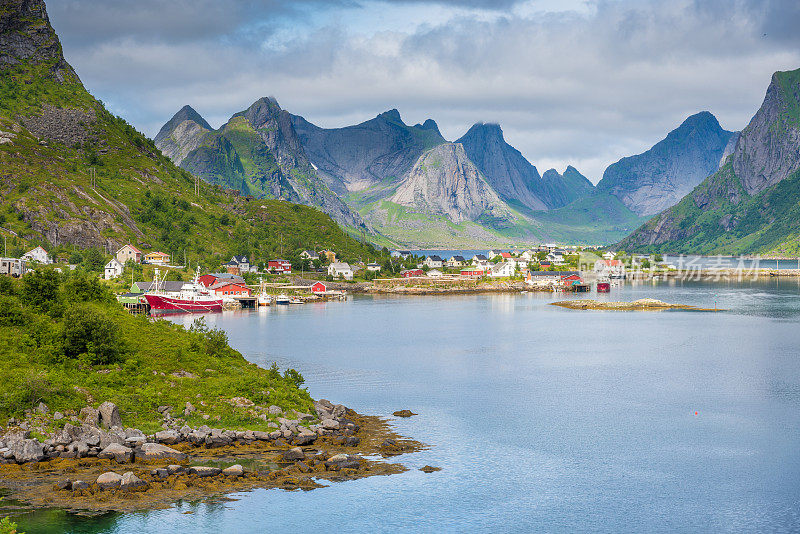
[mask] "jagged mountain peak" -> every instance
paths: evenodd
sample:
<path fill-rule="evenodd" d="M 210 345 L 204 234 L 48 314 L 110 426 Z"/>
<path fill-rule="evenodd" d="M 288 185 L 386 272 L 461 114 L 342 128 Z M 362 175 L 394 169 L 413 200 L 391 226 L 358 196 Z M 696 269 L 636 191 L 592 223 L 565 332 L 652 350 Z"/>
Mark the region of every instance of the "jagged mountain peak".
<path fill-rule="evenodd" d="M 383 119 L 390 122 L 394 122 L 398 123 L 405 124 L 403 121 L 399 111 L 395 108 L 394 108 L 380 114 L 376 118 Z"/>
<path fill-rule="evenodd" d="M 500 124 L 491 122 L 488 123 L 484 122 L 479 122 L 472 125 L 465 135 L 461 138 L 480 137 L 485 139 L 489 139 L 493 138 L 501 142 L 505 142 L 503 131 Z"/>
<path fill-rule="evenodd" d="M 427 119 L 421 124 L 416 124 L 413 128 L 435 132 L 438 136 L 443 137 L 440 131 L 437 123 L 432 119 Z"/>
<path fill-rule="evenodd" d="M 278 103 L 277 99 L 273 96 L 261 97 L 248 107 L 248 109 L 241 113 L 255 129 L 259 129 L 272 120 L 283 111 Z"/>

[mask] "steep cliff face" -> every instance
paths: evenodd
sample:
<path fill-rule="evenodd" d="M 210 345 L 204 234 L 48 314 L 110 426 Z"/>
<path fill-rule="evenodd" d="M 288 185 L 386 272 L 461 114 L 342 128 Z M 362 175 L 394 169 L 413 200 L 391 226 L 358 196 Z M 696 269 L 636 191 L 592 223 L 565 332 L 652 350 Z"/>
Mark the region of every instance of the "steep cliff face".
<path fill-rule="evenodd" d="M 310 160 L 331 189 L 340 194 L 363 190 L 376 185 L 397 183 L 406 175 L 423 152 L 445 141 L 442 137 L 435 122 L 429 119 L 424 124 L 412 126 L 405 125 L 397 109 L 393 109 L 361 124 L 342 128 L 326 129 L 318 127 L 299 116 L 291 116 L 292 123 Z"/>
<path fill-rule="evenodd" d="M 669 133 L 667 137 L 642 154 L 624 158 L 608 167 L 597 187 L 599 191 L 616 196 L 633 211 L 640 215 L 652 215 L 675 204 L 703 180 L 717 170 L 732 133 L 722 129 L 714 116 L 707 112 L 702 112 L 688 118 L 676 129 Z"/>
<path fill-rule="evenodd" d="M 717 172 L 705 180 L 675 206 L 659 214 L 616 246 L 625 250 L 664 251 L 687 253 L 744 253 L 771 252 L 794 254 L 800 253 L 800 208 L 797 201 L 800 195 L 800 80 L 800 69 L 789 72 L 778 72 L 773 77 L 762 106 L 740 136 L 731 155 Z"/>
<path fill-rule="evenodd" d="M 555 169 L 550 169 L 542 175 L 542 180 L 545 188 L 548 192 L 551 206 L 555 209 L 565 206 L 592 193 L 596 187 L 575 168 L 569 165 L 563 174 L 559 174 Z"/>
<path fill-rule="evenodd" d="M 357 227 L 364 226 L 360 216 L 351 211 L 320 179 L 308 158 L 292 123 L 291 115 L 280 107 L 276 100 L 270 97 L 257 100 L 246 110 L 236 114 L 218 130 L 214 130 L 190 106 L 185 106 L 161 130 L 156 138 L 156 144 L 166 156 L 186 170 L 207 181 L 260 198 L 279 198 L 316 207 L 329 214 L 338 222 L 347 226 Z"/>
<path fill-rule="evenodd" d="M 214 129 L 190 106 L 186 105 L 164 125 L 154 139 L 156 144 L 165 156 L 171 159 L 175 164 L 180 165 L 189 153 L 199 147 L 202 143 L 204 137 Z"/>
<path fill-rule="evenodd" d="M 484 175 L 489 183 L 502 199 L 508 202 L 519 203 L 533 210 L 545 210 L 549 208 L 548 199 L 544 194 L 542 180 L 536 168 L 517 150 L 505 141 L 502 130 L 498 124 L 489 124 L 479 123 L 474 125 L 457 142 L 463 145 L 467 155 Z"/>
<path fill-rule="evenodd" d="M 389 201 L 428 214 L 443 216 L 455 223 L 485 219 L 499 219 L 510 220 L 514 218 L 510 210 L 484 179 L 480 172 L 467 156 L 462 145 L 455 143 L 445 143 L 423 154 L 416 163 L 406 179 L 401 184 Z"/>
<path fill-rule="evenodd" d="M 7 70 L 24 64 L 29 66 L 38 65 L 46 65 L 49 76 L 56 82 L 74 81 L 79 82 L 77 75 L 69 64 L 64 59 L 60 42 L 50 23 L 43 0 L 4 0 L 0 6 L 0 71 Z"/>
<path fill-rule="evenodd" d="M 763 104 L 746 128 L 742 131 L 733 155 L 733 170 L 748 193 L 753 195 L 779 182 L 800 166 L 800 111 L 797 106 L 800 101 L 800 71 L 775 73 L 767 90 Z"/>

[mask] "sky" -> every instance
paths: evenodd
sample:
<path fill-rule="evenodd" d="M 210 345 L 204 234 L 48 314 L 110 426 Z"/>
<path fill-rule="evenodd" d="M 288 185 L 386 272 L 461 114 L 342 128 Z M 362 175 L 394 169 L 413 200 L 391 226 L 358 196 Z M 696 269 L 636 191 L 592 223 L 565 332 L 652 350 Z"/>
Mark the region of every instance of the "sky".
<path fill-rule="evenodd" d="M 647 150 L 690 115 L 705 110 L 712 112 L 727 130 L 742 130 L 760 105 L 773 71 L 800 69 L 800 1 L 791 0 L 267 0 L 52 0 L 47 3 L 51 21 L 62 40 L 65 55 L 92 94 L 151 138 L 185 104 L 191 105 L 215 128 L 262 96 L 275 96 L 282 107 L 322 127 L 339 127 L 359 123 L 396 107 L 409 125 L 433 118 L 446 138 L 455 141 L 475 122 L 499 122 L 507 140 L 542 172 L 573 165 L 596 184 L 606 167 L 620 158 Z"/>

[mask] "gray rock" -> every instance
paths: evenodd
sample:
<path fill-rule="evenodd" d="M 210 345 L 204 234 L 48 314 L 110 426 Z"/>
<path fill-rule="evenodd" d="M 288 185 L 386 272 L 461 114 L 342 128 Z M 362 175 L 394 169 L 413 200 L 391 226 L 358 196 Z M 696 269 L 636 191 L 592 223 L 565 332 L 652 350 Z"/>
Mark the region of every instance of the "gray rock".
<path fill-rule="evenodd" d="M 106 432 L 99 432 L 99 441 L 97 445 L 102 449 L 106 448 L 109 444 L 117 444 L 124 445 L 126 441 L 126 436 L 124 431 L 120 427 L 116 427 Z M 86 443 L 89 443 L 88 439 Z"/>
<path fill-rule="evenodd" d="M 159 468 L 151 470 L 151 475 L 159 478 L 164 479 L 168 477 L 169 473 L 168 469 L 164 468 Z"/>
<path fill-rule="evenodd" d="M 107 472 L 102 474 L 98 477 L 96 481 L 97 485 L 104 489 L 116 488 L 120 486 L 123 478 L 122 476 L 114 472 Z M 74 488 L 74 482 L 73 485 Z"/>
<path fill-rule="evenodd" d="M 133 449 L 117 443 L 111 443 L 98 454 L 98 458 L 103 459 L 113 459 L 120 463 L 125 463 L 133 461 Z"/>
<path fill-rule="evenodd" d="M 163 414 L 164 412 L 171 411 L 172 409 L 172 407 L 167 405 L 162 405 L 157 408 L 157 412 Z"/>
<path fill-rule="evenodd" d="M 173 475 L 184 471 L 184 467 L 180 465 L 172 464 L 167 466 L 167 470 L 171 476 L 172 475 Z"/>
<path fill-rule="evenodd" d="M 279 407 L 275 405 L 271 405 L 270 407 L 269 405 L 268 412 L 272 415 L 281 415 L 283 414 L 283 410 Z"/>
<path fill-rule="evenodd" d="M 276 430 L 269 433 L 269 437 L 272 441 L 273 440 L 280 438 L 283 435 L 281 431 L 277 430 Z"/>
<path fill-rule="evenodd" d="M 34 439 L 24 439 L 20 440 L 15 440 L 9 444 L 9 451 L 13 456 L 17 463 L 37 462 L 45 459 L 44 445 Z"/>
<path fill-rule="evenodd" d="M 189 402 L 187 400 L 184 411 L 184 416 L 187 417 L 189 416 L 196 411 L 195 407 Z"/>
<path fill-rule="evenodd" d="M 89 447 L 84 441 L 80 441 L 72 444 L 73 450 L 78 458 L 82 458 L 87 456 L 89 451 Z"/>
<path fill-rule="evenodd" d="M 219 475 L 223 471 L 220 469 L 215 467 L 205 466 L 192 466 L 187 468 L 187 472 L 195 475 L 199 477 L 204 477 L 215 476 Z"/>
<path fill-rule="evenodd" d="M 56 420 L 60 420 L 64 418 L 64 415 L 60 412 L 55 412 L 53 415 L 53 419 Z"/>
<path fill-rule="evenodd" d="M 340 425 L 339 422 L 333 419 L 324 419 L 321 424 L 324 429 L 329 430 L 334 430 L 339 429 Z"/>
<path fill-rule="evenodd" d="M 89 484 L 81 480 L 76 480 L 71 483 L 71 490 L 74 491 L 84 490 L 89 488 Z"/>
<path fill-rule="evenodd" d="M 237 477 L 244 475 L 244 471 L 242 466 L 238 464 L 235 464 L 223 470 L 222 473 L 223 475 Z"/>
<path fill-rule="evenodd" d="M 305 459 L 305 455 L 302 450 L 298 446 L 288 450 L 283 453 L 283 459 L 289 461 L 293 461 Z"/>
<path fill-rule="evenodd" d="M 100 423 L 100 417 L 99 410 L 88 406 L 81 409 L 79 414 L 79 418 L 83 423 L 97 427 Z"/>
<path fill-rule="evenodd" d="M 49 409 L 47 405 L 42 402 L 40 402 L 36 408 L 35 411 L 39 414 L 43 415 L 48 413 Z"/>
<path fill-rule="evenodd" d="M 183 461 L 187 458 L 186 454 L 171 448 L 165 445 L 154 443 L 144 443 L 136 452 L 136 458 L 140 458 L 146 460 L 174 459 L 179 461 Z"/>
<path fill-rule="evenodd" d="M 174 430 L 166 430 L 155 433 L 156 440 L 160 443 L 164 443 L 169 445 L 176 444 L 182 441 L 180 433 Z"/>
<path fill-rule="evenodd" d="M 118 409 L 116 405 L 110 402 L 106 401 L 98 408 L 100 423 L 107 428 L 112 428 L 116 426 L 121 426 L 122 424 L 121 418 Z"/>
<path fill-rule="evenodd" d="M 125 472 L 122 476 L 120 484 L 121 489 L 126 490 L 131 490 L 142 487 L 147 486 L 147 483 L 143 481 L 137 477 L 131 472 Z"/>
<path fill-rule="evenodd" d="M 261 431 L 254 431 L 253 434 L 255 439 L 262 441 L 268 441 L 270 438 L 270 433 Z"/>

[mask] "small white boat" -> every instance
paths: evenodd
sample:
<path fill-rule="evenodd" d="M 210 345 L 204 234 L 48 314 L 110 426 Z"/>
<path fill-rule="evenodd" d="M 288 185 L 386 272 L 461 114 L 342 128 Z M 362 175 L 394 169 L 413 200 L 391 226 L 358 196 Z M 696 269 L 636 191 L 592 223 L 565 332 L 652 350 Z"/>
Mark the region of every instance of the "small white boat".
<path fill-rule="evenodd" d="M 281 295 L 276 296 L 274 301 L 276 305 L 286 305 L 290 304 L 290 298 L 286 295 L 283 294 Z"/>
<path fill-rule="evenodd" d="M 304 304 L 304 302 L 302 299 L 298 298 L 293 298 L 291 299 L 290 300 L 290 304 Z"/>
<path fill-rule="evenodd" d="M 257 302 L 259 307 L 264 306 L 270 306 L 272 301 L 272 299 L 270 295 L 266 294 L 260 294 L 257 299 Z"/>

